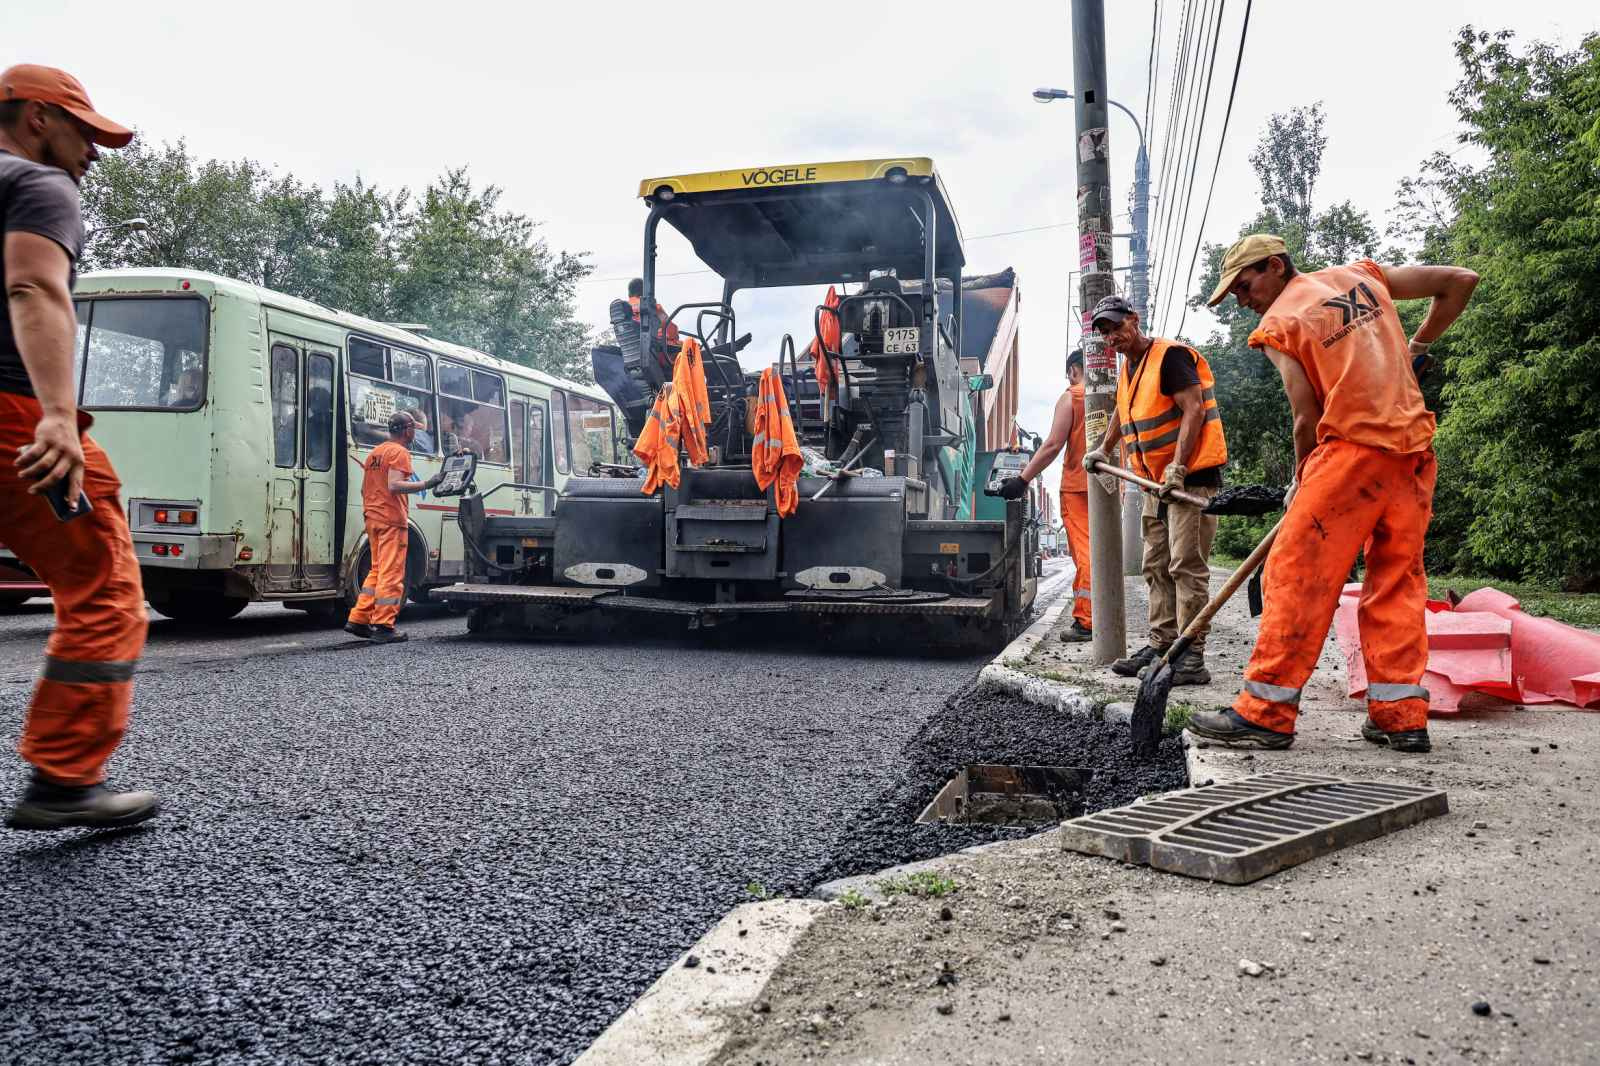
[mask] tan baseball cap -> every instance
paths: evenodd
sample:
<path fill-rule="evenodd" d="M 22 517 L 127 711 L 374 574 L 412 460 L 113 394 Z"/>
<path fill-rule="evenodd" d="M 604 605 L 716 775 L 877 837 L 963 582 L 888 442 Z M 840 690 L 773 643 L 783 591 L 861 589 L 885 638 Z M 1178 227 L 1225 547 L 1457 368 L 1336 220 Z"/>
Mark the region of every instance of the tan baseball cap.
<path fill-rule="evenodd" d="M 1276 254 L 1287 255 L 1287 248 L 1282 238 L 1272 234 L 1250 234 L 1236 242 L 1228 249 L 1223 258 L 1218 286 L 1207 301 L 1209 306 L 1215 306 L 1225 298 L 1241 270 Z"/>
<path fill-rule="evenodd" d="M 110 148 L 122 148 L 132 141 L 135 132 L 95 111 L 83 86 L 75 77 L 59 69 L 35 64 L 17 64 L 0 73 L 0 101 L 29 100 L 56 105 L 75 117 L 93 130 L 93 143 Z"/>

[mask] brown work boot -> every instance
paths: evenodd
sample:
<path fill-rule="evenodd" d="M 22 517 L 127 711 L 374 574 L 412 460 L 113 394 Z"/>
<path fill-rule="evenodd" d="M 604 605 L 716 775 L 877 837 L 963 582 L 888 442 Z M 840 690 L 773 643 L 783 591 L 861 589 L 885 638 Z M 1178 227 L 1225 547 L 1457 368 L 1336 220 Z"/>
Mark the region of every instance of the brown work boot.
<path fill-rule="evenodd" d="M 26 793 L 8 813 L 5 825 L 16 830 L 50 831 L 72 828 L 119 828 L 138 824 L 156 815 L 159 810 L 159 797 L 151 791 L 115 792 L 100 784 L 88 786 L 66 786 L 53 783 L 35 774 Z"/>
<path fill-rule="evenodd" d="M 1129 656 L 1115 661 L 1110 665 L 1110 669 L 1119 676 L 1132 677 L 1138 676 L 1140 671 L 1165 654 L 1167 647 L 1158 648 L 1152 645 L 1146 645 Z"/>
<path fill-rule="evenodd" d="M 1193 735 L 1231 745 L 1240 744 L 1256 746 L 1271 750 L 1289 749 L 1294 740 L 1294 733 L 1286 734 L 1255 725 L 1242 717 L 1229 706 L 1193 714 L 1185 729 Z"/>
<path fill-rule="evenodd" d="M 1180 686 L 1207 685 L 1213 679 L 1204 664 L 1203 653 L 1191 650 L 1182 655 L 1172 666 L 1173 672 L 1171 684 L 1175 687 Z M 1156 666 L 1153 661 L 1138 672 L 1139 679 L 1144 680 Z"/>

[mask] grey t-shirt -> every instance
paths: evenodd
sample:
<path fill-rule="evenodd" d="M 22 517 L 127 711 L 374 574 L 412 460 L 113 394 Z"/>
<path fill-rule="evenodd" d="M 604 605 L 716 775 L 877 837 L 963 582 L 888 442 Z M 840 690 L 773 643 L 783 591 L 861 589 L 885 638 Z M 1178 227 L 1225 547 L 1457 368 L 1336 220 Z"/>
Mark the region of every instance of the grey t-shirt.
<path fill-rule="evenodd" d="M 0 149 L 0 226 L 4 233 L 28 232 L 49 238 L 61 246 L 69 257 L 69 288 L 75 283 L 77 262 L 81 254 L 84 240 L 78 188 L 67 173 L 57 168 L 36 163 Z M 0 297 L 0 391 L 31 396 L 34 392 L 17 347 L 9 312 L 9 301 Z M 3 238 L 0 234 L 0 279 L 5 277 Z"/>

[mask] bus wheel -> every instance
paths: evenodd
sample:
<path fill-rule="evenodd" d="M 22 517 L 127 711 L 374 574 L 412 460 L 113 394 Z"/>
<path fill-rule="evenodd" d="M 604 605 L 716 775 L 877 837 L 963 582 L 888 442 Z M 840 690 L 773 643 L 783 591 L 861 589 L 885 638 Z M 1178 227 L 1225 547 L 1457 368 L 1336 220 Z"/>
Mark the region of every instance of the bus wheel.
<path fill-rule="evenodd" d="M 241 597 L 230 597 L 215 593 L 193 592 L 174 592 L 169 598 L 150 604 L 157 612 L 168 618 L 184 623 L 211 623 L 225 621 L 238 615 L 248 604 L 248 600 Z"/>

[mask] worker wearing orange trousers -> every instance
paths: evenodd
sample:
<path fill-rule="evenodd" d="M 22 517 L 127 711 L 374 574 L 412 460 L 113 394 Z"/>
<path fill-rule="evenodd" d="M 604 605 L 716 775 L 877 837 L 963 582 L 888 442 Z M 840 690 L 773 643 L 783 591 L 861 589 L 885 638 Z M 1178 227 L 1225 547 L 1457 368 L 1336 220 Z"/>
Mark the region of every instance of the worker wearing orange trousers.
<path fill-rule="evenodd" d="M 115 793 L 104 787 L 108 762 L 128 729 L 134 669 L 143 647 L 147 623 L 140 573 L 118 495 L 121 487 L 108 457 L 85 433 L 92 419 L 76 410 L 75 323 L 70 290 L 84 240 L 77 184 L 100 155 L 96 146 L 123 147 L 132 139 L 131 131 L 95 112 L 82 85 L 64 71 L 21 64 L 0 73 L 0 264 L 7 294 L 0 318 L 0 539 L 50 587 L 56 621 L 17 749 L 34 770 L 26 794 L 10 809 L 5 824 L 16 829 L 106 828 L 134 824 L 157 814 L 159 798 L 149 791 Z M 60 493 L 61 517 L 47 500 L 46 489 Z"/>
<path fill-rule="evenodd" d="M 1082 467 L 1082 458 L 1086 448 L 1083 377 L 1084 364 L 1081 350 L 1073 350 L 1067 358 L 1066 369 L 1068 387 L 1056 402 L 1049 434 L 1020 472 L 1003 480 L 998 493 L 1005 499 L 1019 499 L 1026 493 L 1028 485 L 1064 453 L 1059 492 L 1061 515 L 1074 565 L 1072 622 L 1061 633 L 1061 639 L 1070 642 L 1089 641 L 1092 637 L 1092 624 L 1087 492 L 1087 476 Z"/>
<path fill-rule="evenodd" d="M 407 495 L 436 487 L 442 477 L 442 471 L 425 481 L 414 481 L 410 447 L 415 437 L 418 422 L 406 411 L 396 411 L 388 421 L 389 439 L 373 448 L 364 463 L 363 488 L 363 510 L 372 563 L 344 629 L 348 632 L 378 644 L 405 641 L 407 635 L 394 627 L 406 594 L 405 576 L 409 544 L 408 506 Z"/>
<path fill-rule="evenodd" d="M 1368 679 L 1365 739 L 1401 751 L 1430 751 L 1426 724 L 1429 694 L 1420 683 L 1427 666 L 1425 542 L 1435 481 L 1434 416 L 1426 408 L 1417 378 L 1430 345 L 1463 310 L 1478 279 L 1471 271 L 1434 266 L 1384 267 L 1368 259 L 1307 274 L 1296 273 L 1283 241 L 1272 235 L 1250 235 L 1227 251 L 1213 305 L 1232 292 L 1240 304 L 1263 315 L 1248 344 L 1264 349 L 1282 377 L 1293 415 L 1297 473 L 1266 569 L 1265 610 L 1241 691 L 1231 707 L 1194 715 L 1189 731 L 1209 739 L 1281 749 L 1292 744 L 1301 692 L 1319 657 L 1348 571 L 1364 551 L 1365 573 L 1358 611 L 1361 647 Z M 1411 342 L 1405 338 L 1394 300 L 1431 298 L 1430 310 Z"/>

